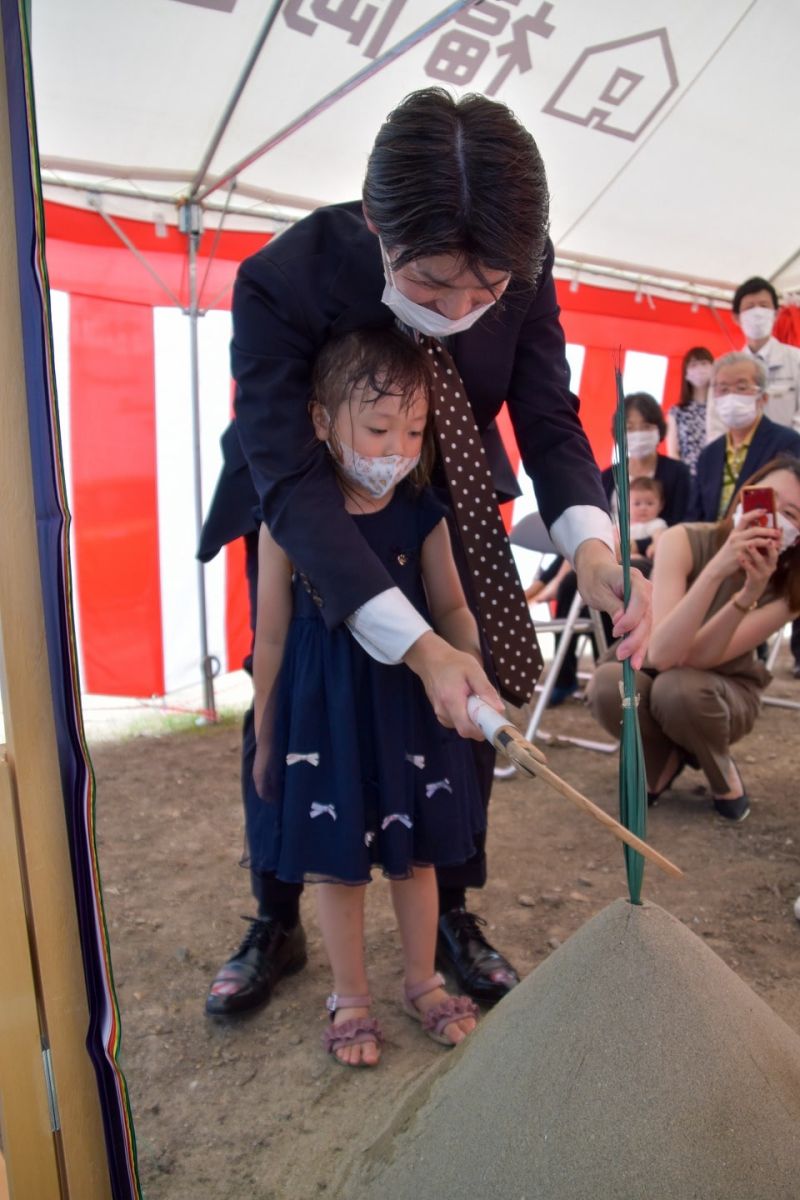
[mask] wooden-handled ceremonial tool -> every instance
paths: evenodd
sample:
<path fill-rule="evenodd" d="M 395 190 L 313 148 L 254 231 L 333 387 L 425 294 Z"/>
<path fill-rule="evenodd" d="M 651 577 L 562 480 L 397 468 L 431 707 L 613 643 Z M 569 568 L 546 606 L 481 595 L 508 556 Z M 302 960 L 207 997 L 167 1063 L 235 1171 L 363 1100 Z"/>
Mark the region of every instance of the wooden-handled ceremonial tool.
<path fill-rule="evenodd" d="M 673 878 L 683 877 L 683 871 L 562 779 L 546 765 L 546 760 L 541 751 L 521 735 L 504 714 L 499 713 L 474 695 L 468 699 L 467 708 L 470 717 L 496 749 L 507 756 L 519 770 L 531 777 L 539 777 L 566 798 L 593 817 L 614 835 Z"/>

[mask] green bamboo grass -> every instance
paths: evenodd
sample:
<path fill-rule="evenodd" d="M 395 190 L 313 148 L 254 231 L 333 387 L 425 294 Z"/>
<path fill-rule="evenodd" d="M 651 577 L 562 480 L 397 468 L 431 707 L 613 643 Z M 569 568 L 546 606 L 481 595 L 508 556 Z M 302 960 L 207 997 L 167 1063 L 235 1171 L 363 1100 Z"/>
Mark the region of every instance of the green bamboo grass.
<path fill-rule="evenodd" d="M 647 791 L 643 748 L 638 718 L 635 671 L 627 658 L 622 665 L 623 700 L 619 766 L 619 810 L 621 824 L 641 838 L 646 839 Z M 616 459 L 612 469 L 618 501 L 618 527 L 624 586 L 624 605 L 628 605 L 631 588 L 631 566 L 628 463 L 625 404 L 621 371 L 617 365 L 615 372 L 617 403 L 615 421 Z M 640 904 L 645 861 L 639 853 L 625 845 L 624 852 L 630 903 Z"/>

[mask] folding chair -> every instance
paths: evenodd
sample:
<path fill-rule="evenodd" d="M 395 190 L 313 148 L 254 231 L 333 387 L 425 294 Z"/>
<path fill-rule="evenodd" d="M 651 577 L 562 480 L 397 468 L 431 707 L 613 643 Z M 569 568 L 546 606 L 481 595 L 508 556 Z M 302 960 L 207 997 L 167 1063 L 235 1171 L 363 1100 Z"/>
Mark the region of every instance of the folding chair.
<path fill-rule="evenodd" d="M 540 726 L 573 635 L 594 635 L 599 654 L 604 653 L 607 648 L 606 635 L 599 612 L 590 608 L 588 617 L 580 616 L 584 602 L 577 590 L 566 617 L 535 622 L 537 633 L 559 633 L 561 637 L 553 659 L 540 684 L 536 686 L 537 701 L 525 732 L 526 738 L 531 741 L 537 738 L 546 743 L 566 743 L 605 753 L 615 752 L 619 744 L 547 733 Z M 511 529 L 510 538 L 512 545 L 544 554 L 558 554 L 539 512 L 526 516 Z M 496 770 L 495 775 L 500 778 L 513 774 L 514 768 L 503 767 Z"/>
<path fill-rule="evenodd" d="M 792 623 L 789 623 L 778 631 L 770 648 L 766 663 L 767 669 L 771 672 L 773 671 L 778 657 L 786 639 L 786 630 L 791 631 Z M 764 705 L 800 710 L 800 702 L 778 697 L 772 697 L 765 694 L 762 701 Z"/>

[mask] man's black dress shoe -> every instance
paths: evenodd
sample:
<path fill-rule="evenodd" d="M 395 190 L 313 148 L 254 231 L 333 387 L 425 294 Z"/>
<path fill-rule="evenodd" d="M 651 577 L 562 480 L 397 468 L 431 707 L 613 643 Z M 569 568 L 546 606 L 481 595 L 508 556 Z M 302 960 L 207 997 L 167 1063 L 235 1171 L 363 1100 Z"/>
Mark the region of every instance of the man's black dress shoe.
<path fill-rule="evenodd" d="M 482 1003 L 491 1005 L 502 999 L 519 981 L 519 976 L 510 964 L 486 939 L 480 929 L 487 922 L 462 908 L 456 908 L 442 915 L 438 923 L 436 962 L 438 968 L 449 972 L 455 977 L 460 989 Z"/>
<path fill-rule="evenodd" d="M 226 1016 L 250 1010 L 268 1002 L 273 988 L 282 977 L 300 971 L 307 963 L 306 938 L 300 921 L 289 931 L 274 918 L 243 918 L 250 921 L 250 928 L 236 952 L 220 969 L 212 984 L 206 1003 L 206 1012 L 213 1016 Z"/>

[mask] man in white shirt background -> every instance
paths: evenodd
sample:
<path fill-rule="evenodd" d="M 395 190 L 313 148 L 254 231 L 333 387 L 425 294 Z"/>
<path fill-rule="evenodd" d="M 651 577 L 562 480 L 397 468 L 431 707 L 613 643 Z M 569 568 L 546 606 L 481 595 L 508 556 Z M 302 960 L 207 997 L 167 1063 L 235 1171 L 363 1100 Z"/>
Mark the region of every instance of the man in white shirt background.
<path fill-rule="evenodd" d="M 764 278 L 752 277 L 741 284 L 734 294 L 732 305 L 733 317 L 745 336 L 744 351 L 761 360 L 766 368 L 768 401 L 765 414 L 773 421 L 800 431 L 800 348 L 785 344 L 772 335 L 779 306 L 778 297 L 774 287 Z M 713 405 L 707 405 L 707 443 L 725 432 Z"/>

